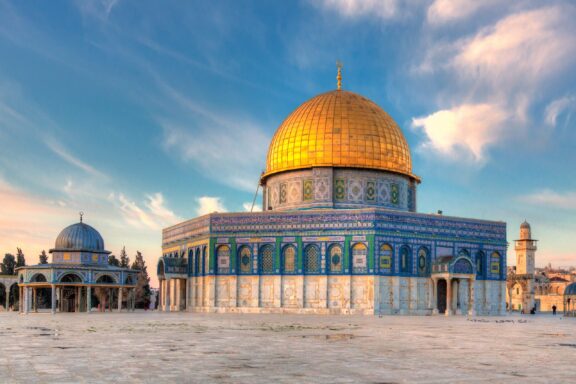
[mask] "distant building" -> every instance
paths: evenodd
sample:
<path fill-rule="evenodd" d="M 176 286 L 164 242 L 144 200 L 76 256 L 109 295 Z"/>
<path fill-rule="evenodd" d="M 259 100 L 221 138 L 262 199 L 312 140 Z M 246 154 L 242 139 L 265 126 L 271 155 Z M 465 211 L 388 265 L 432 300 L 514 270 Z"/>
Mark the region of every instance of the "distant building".
<path fill-rule="evenodd" d="M 212 213 L 163 229 L 163 254 L 157 265 L 160 284 L 160 309 L 167 311 L 273 313 L 425 315 L 436 314 L 501 314 L 505 312 L 506 280 L 506 223 L 416 212 L 416 193 L 420 179 L 413 174 L 410 149 L 400 127 L 384 110 L 363 96 L 342 89 L 319 95 L 302 104 L 278 128 L 268 149 L 266 169 L 260 180 L 263 191 L 263 212 Z"/>
<path fill-rule="evenodd" d="M 530 224 L 525 221 L 520 227 L 520 239 L 515 241 L 516 261 L 516 267 L 508 267 L 507 284 L 507 303 L 509 310 L 527 313 L 535 307 L 537 311 L 546 312 L 551 312 L 554 305 L 558 311 L 564 311 L 564 292 L 567 286 L 576 280 L 575 270 L 553 269 L 550 264 L 544 268 L 535 268 L 535 259 L 538 241 L 532 238 Z"/>

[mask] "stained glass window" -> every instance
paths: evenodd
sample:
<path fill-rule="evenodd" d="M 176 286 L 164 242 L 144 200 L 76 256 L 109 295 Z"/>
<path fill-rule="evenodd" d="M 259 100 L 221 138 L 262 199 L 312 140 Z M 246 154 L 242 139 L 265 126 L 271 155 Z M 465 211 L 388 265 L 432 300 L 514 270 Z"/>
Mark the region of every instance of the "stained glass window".
<path fill-rule="evenodd" d="M 500 265 L 501 261 L 500 258 L 500 254 L 497 252 L 493 252 L 491 255 L 491 273 L 494 274 L 499 274 L 500 272 Z"/>
<path fill-rule="evenodd" d="M 218 273 L 228 273 L 230 268 L 230 247 L 226 245 L 222 245 L 217 248 L 217 267 Z"/>
<path fill-rule="evenodd" d="M 485 254 L 481 251 L 480 251 L 476 253 L 476 259 L 477 275 L 480 276 L 484 276 L 485 270 L 484 265 L 485 267 Z"/>
<path fill-rule="evenodd" d="M 352 269 L 354 273 L 367 273 L 367 247 L 361 243 L 356 243 L 352 248 Z"/>
<path fill-rule="evenodd" d="M 319 256 L 320 253 L 318 247 L 314 245 L 308 245 L 305 250 L 305 257 L 304 261 L 305 265 L 305 273 L 319 273 L 320 269 Z"/>
<path fill-rule="evenodd" d="M 402 246 L 400 250 L 400 272 L 407 273 L 411 272 L 410 258 L 411 252 L 409 247 L 407 246 Z"/>
<path fill-rule="evenodd" d="M 338 273 L 342 271 L 342 247 L 338 244 L 330 246 L 329 250 L 330 264 L 330 271 L 333 273 Z"/>
<path fill-rule="evenodd" d="M 428 252 L 426 248 L 423 247 L 419 249 L 418 254 L 418 273 L 421 277 L 422 276 L 426 275 L 428 271 Z"/>
<path fill-rule="evenodd" d="M 295 272 L 296 250 L 294 246 L 289 245 L 284 248 L 283 255 L 283 260 L 284 272 L 287 273 L 293 273 Z"/>
<path fill-rule="evenodd" d="M 248 274 L 251 273 L 252 265 L 252 253 L 250 247 L 246 246 L 242 246 L 239 251 L 238 255 L 239 269 L 240 273 L 244 274 Z"/>
<path fill-rule="evenodd" d="M 388 272 L 392 269 L 392 247 L 388 244 L 383 244 L 380 248 L 379 266 L 381 271 Z"/>
<path fill-rule="evenodd" d="M 261 272 L 269 274 L 274 272 L 274 248 L 270 245 L 264 245 L 260 250 L 260 266 Z"/>

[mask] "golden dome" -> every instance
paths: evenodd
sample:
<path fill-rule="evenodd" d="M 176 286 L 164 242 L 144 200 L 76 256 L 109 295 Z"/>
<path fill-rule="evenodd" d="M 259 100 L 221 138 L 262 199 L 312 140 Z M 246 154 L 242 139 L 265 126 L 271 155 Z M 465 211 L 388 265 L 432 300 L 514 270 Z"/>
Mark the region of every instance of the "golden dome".
<path fill-rule="evenodd" d="M 402 174 L 419 181 L 412 173 L 410 150 L 402 131 L 393 119 L 375 103 L 357 94 L 348 91 L 334 90 L 317 96 L 305 102 L 289 115 L 275 133 L 268 151 L 266 171 L 264 177 L 284 171 L 315 167 L 339 167 L 383 170 Z"/>

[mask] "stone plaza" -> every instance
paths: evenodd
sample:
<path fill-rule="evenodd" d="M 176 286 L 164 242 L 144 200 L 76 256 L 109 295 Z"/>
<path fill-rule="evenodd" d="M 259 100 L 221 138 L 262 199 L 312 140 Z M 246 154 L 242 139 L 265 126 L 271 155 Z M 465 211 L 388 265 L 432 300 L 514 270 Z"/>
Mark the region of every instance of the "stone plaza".
<path fill-rule="evenodd" d="M 140 312 L 130 313 L 57 314 L 20 315 L 13 313 L 0 313 L 0 383 L 53 382 L 66 383 L 125 382 L 163 383 L 168 382 L 264 383 L 313 383 L 488 382 L 504 383 L 523 382 L 574 382 L 576 378 L 574 359 L 576 344 L 576 319 L 550 315 L 493 317 L 395 316 L 363 316 L 247 314 L 205 314 Z"/>

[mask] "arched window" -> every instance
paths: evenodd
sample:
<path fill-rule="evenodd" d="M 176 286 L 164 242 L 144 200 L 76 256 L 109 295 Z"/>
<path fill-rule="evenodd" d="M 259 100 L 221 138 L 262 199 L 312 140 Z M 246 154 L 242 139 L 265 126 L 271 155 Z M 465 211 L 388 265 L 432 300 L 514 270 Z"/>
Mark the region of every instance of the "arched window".
<path fill-rule="evenodd" d="M 491 255 L 491 267 L 490 269 L 491 273 L 496 275 L 500 274 L 501 268 L 501 260 L 500 255 L 498 252 L 494 251 Z"/>
<path fill-rule="evenodd" d="M 479 277 L 483 277 L 485 273 L 485 255 L 482 251 L 478 251 L 476 254 L 476 260 L 477 276 Z"/>
<path fill-rule="evenodd" d="M 195 275 L 199 275 L 201 271 L 200 272 L 201 259 L 200 261 L 201 255 L 200 250 L 198 247 L 195 252 L 194 263 L 194 271 Z"/>
<path fill-rule="evenodd" d="M 333 273 L 341 273 L 342 271 L 342 248 L 339 244 L 334 244 L 329 247 L 329 258 L 330 272 Z"/>
<path fill-rule="evenodd" d="M 222 245 L 217 248 L 216 254 L 217 268 L 217 272 L 220 274 L 225 274 L 229 273 L 230 269 L 230 247 L 227 245 Z"/>
<path fill-rule="evenodd" d="M 392 247 L 388 244 L 383 244 L 380 246 L 379 259 L 379 266 L 380 272 L 388 273 L 392 271 L 393 263 L 392 265 L 393 255 L 393 251 Z"/>
<path fill-rule="evenodd" d="M 274 273 L 274 246 L 268 244 L 261 247 L 259 254 L 260 260 L 259 264 L 261 273 L 266 274 L 270 274 Z"/>
<path fill-rule="evenodd" d="M 352 273 L 367 273 L 367 247 L 362 243 L 356 243 L 352 248 Z"/>
<path fill-rule="evenodd" d="M 282 254 L 283 262 L 283 272 L 288 274 L 295 273 L 296 269 L 296 248 L 292 245 L 287 245 L 283 250 L 283 256 Z"/>
<path fill-rule="evenodd" d="M 205 245 L 202 249 L 202 256 L 203 254 L 202 261 L 202 267 L 201 265 L 202 273 L 203 275 L 207 274 L 210 270 L 209 261 L 209 252 L 207 252 L 207 248 Z"/>
<path fill-rule="evenodd" d="M 405 273 L 410 273 L 411 271 L 411 251 L 409 247 L 405 245 L 400 248 L 400 272 Z"/>
<path fill-rule="evenodd" d="M 247 274 L 251 273 L 252 269 L 252 252 L 249 246 L 241 246 L 238 252 L 238 261 L 239 265 L 238 269 L 240 274 Z"/>
<path fill-rule="evenodd" d="M 304 263 L 305 273 L 311 274 L 320 272 L 320 252 L 318 246 L 311 244 L 306 247 L 304 251 Z"/>
<path fill-rule="evenodd" d="M 418 275 L 421 276 L 426 276 L 429 272 L 428 266 L 429 266 L 428 260 L 429 254 L 428 249 L 424 247 L 421 247 L 418 251 L 417 265 L 418 269 Z"/>

